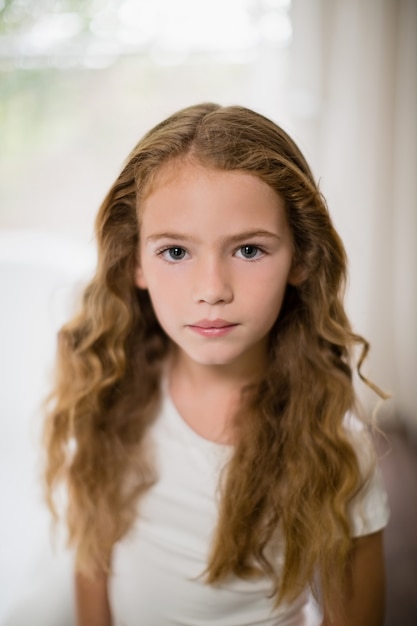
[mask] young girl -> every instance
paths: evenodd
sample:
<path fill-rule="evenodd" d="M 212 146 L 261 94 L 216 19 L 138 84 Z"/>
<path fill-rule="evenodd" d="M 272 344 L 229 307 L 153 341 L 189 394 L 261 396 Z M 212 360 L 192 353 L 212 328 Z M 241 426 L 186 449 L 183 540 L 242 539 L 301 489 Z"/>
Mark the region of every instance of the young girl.
<path fill-rule="evenodd" d="M 68 493 L 67 521 L 70 541 L 76 550 L 76 601 L 79 626 L 193 626 L 292 625 L 377 626 L 383 623 L 384 585 L 382 530 L 387 521 L 387 504 L 365 428 L 359 420 L 352 380 L 352 352 L 358 343 L 366 355 L 368 344 L 351 330 L 341 301 L 346 269 L 345 253 L 305 159 L 291 138 L 271 121 L 246 108 L 204 104 L 184 109 L 156 126 L 138 143 L 102 205 L 97 218 L 98 264 L 96 275 L 85 291 L 80 314 L 61 330 L 54 402 L 46 423 L 47 466 L 46 481 L 51 508 L 56 487 L 63 481 Z M 313 595 L 319 600 L 323 614 L 314 610 Z"/>

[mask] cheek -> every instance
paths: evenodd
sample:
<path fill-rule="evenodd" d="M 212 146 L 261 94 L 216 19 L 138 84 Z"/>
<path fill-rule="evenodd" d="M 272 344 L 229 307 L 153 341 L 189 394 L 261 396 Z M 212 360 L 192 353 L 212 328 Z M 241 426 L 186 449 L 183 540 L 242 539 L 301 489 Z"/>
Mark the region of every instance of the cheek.
<path fill-rule="evenodd" d="M 184 300 L 181 294 L 181 290 L 184 281 L 176 281 L 173 276 L 168 276 L 163 272 L 154 272 L 150 275 L 147 275 L 146 284 L 155 312 L 160 320 L 164 318 L 169 320 L 176 312 L 180 311 Z"/>
<path fill-rule="evenodd" d="M 287 287 L 287 276 L 277 280 L 276 272 L 254 284 L 252 292 L 250 297 L 253 303 L 255 315 L 266 324 L 273 324 L 278 316 L 280 311 Z M 249 298 L 249 293 L 246 294 Z"/>

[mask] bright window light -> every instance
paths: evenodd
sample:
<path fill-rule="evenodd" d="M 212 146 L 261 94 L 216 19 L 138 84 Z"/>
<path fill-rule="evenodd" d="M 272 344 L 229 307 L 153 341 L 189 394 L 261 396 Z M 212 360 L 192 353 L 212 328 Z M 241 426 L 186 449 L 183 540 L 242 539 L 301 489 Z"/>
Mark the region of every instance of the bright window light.
<path fill-rule="evenodd" d="M 27 67 L 29 58 L 31 66 L 83 67 L 104 67 L 112 65 L 118 57 L 125 55 L 140 55 L 160 62 L 180 62 L 192 55 L 214 56 L 220 62 L 222 57 L 244 63 L 265 47 L 283 48 L 291 42 L 290 0 L 184 0 L 88 0 L 79 4 L 65 0 L 56 1 L 48 0 L 13 0 L 0 5 L 0 19 L 3 25 L 0 31 L 0 59 Z M 62 60 L 66 57 L 72 59 L 68 64 Z"/>

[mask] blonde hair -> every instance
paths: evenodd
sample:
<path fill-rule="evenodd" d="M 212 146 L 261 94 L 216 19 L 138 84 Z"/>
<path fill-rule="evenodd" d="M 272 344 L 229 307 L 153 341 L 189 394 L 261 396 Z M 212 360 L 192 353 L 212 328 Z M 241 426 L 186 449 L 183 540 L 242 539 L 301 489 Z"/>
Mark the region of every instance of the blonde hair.
<path fill-rule="evenodd" d="M 281 312 L 272 330 L 269 343 L 269 367 L 257 387 L 246 390 L 236 423 L 238 435 L 234 453 L 224 477 L 219 517 L 206 572 L 207 583 L 214 584 L 233 574 L 246 578 L 267 573 L 275 584 L 276 600 L 295 597 L 306 584 L 313 585 L 317 569 L 324 597 L 330 602 L 341 585 L 351 545 L 348 505 L 364 482 L 354 448 L 344 428 L 344 415 L 356 405 L 351 370 L 352 350 L 356 343 L 368 348 L 366 341 L 352 332 L 342 304 L 347 259 L 340 238 L 333 227 L 322 196 L 302 154 L 291 138 L 273 122 L 245 107 L 202 104 L 179 111 L 152 129 L 135 147 L 100 208 L 96 222 L 98 261 L 97 272 L 85 291 L 80 313 L 60 331 L 56 380 L 45 428 L 47 459 L 45 478 L 48 501 L 54 512 L 54 488 L 63 480 L 69 492 L 67 516 L 70 542 L 76 547 L 78 567 L 90 573 L 97 567 L 107 568 L 113 544 L 127 532 L 136 516 L 138 499 L 155 481 L 151 460 L 147 458 L 144 436 L 158 409 L 160 370 L 170 344 L 154 314 L 148 293 L 137 289 L 133 279 L 138 243 L 138 209 L 161 166 L 176 159 L 191 157 L 203 166 L 223 170 L 236 170 L 258 176 L 283 198 L 294 244 L 294 263 L 300 278 L 298 286 L 288 286 Z M 284 545 L 284 565 L 280 578 L 268 553 L 278 529 Z"/>

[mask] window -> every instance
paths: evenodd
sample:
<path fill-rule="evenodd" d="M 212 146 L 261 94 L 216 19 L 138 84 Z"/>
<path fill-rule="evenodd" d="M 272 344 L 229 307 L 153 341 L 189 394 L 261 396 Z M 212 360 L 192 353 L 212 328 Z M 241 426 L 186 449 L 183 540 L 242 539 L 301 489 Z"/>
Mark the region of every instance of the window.
<path fill-rule="evenodd" d="M 2 147 L 0 228 L 32 228 L 65 233 L 87 241 L 91 239 L 93 219 L 99 204 L 129 151 L 149 127 L 178 108 L 201 101 L 216 101 L 222 104 L 242 103 L 279 120 L 284 117 L 285 99 L 281 97 L 286 77 L 288 47 L 291 40 L 290 0 L 151 0 L 0 0 L 0 142 Z"/>

